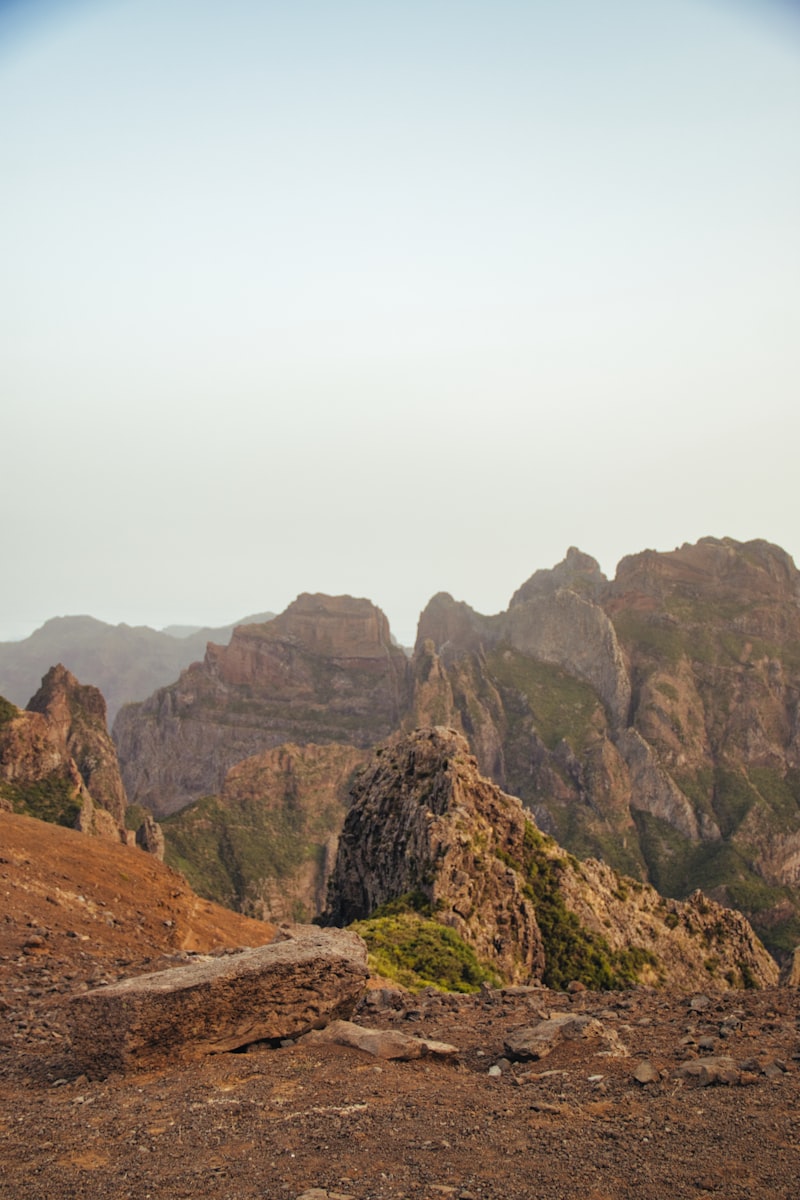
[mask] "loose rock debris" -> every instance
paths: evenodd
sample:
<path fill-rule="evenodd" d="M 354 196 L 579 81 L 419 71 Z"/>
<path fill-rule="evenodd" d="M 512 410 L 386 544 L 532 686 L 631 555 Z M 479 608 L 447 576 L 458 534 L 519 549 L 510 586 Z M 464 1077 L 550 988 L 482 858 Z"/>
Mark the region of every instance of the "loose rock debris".
<path fill-rule="evenodd" d="M 475 996 L 405 995 L 394 989 L 369 993 L 352 1017 L 359 1039 L 445 1043 L 456 1053 L 407 1059 L 383 1058 L 317 1034 L 254 1053 L 228 1053 L 98 1080 L 77 1074 L 67 1033 L 59 1021 L 59 994 L 42 987 L 44 963 L 28 959 L 2 978 L 4 1046 L 0 1054 L 0 1197 L 4 1200 L 40 1200 L 56 1194 L 69 1200 L 104 1194 L 120 1200 L 290 1200 L 437 1200 L 572 1200 L 694 1200 L 709 1193 L 725 1200 L 795 1200 L 800 1167 L 800 1004 L 793 988 L 712 996 L 704 1010 L 692 1008 L 687 998 L 644 989 L 621 993 L 552 993 L 543 988 L 494 990 Z M 553 1027 L 586 1035 L 549 1039 L 545 1061 L 514 1059 L 506 1047 L 517 1033 L 557 1019 Z M 715 1037 L 725 1054 L 709 1055 L 698 1048 L 704 1037 Z M 630 1052 L 626 1058 L 607 1053 L 612 1034 Z M 637 1078 L 643 1063 L 651 1067 L 647 1084 Z"/>

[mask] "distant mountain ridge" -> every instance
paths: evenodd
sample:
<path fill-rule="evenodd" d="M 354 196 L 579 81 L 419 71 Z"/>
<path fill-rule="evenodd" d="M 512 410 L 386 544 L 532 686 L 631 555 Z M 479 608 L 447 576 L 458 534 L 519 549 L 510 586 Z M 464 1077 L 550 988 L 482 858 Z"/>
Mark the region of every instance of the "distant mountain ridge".
<path fill-rule="evenodd" d="M 270 623 L 238 626 L 228 646 L 209 643 L 204 659 L 184 670 L 177 681 L 157 691 L 143 703 L 127 705 L 119 712 L 112 729 L 131 802 L 145 805 L 161 818 L 202 796 L 219 793 L 229 770 L 243 760 L 291 742 L 299 745 L 341 743 L 367 750 L 397 729 L 408 709 L 409 662 L 404 651 L 393 643 L 385 614 L 367 599 L 303 594 Z"/>
<path fill-rule="evenodd" d="M 123 703 L 145 699 L 157 688 L 173 681 L 182 669 L 204 656 L 207 642 L 227 642 L 238 624 L 262 623 L 271 619 L 272 613 L 261 613 L 244 617 L 233 624 L 217 628 L 175 627 L 170 629 L 190 628 L 194 631 L 183 636 L 167 630 L 158 631 L 146 626 L 112 625 L 88 616 L 53 617 L 28 637 L 20 641 L 0 643 L 0 694 L 23 709 L 40 686 L 42 678 L 53 665 L 61 663 L 84 683 L 98 687 L 105 697 L 110 725 Z"/>

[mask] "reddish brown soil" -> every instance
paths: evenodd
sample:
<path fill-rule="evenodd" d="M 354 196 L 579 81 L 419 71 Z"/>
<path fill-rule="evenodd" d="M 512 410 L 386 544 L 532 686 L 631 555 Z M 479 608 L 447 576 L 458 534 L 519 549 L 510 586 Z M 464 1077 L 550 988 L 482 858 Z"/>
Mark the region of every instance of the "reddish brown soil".
<path fill-rule="evenodd" d="M 281 1048 L 215 1056 L 198 1065 L 93 1082 L 74 1075 L 59 1012 L 70 993 L 100 981 L 176 963 L 186 951 L 270 940 L 272 930 L 196 900 L 182 881 L 142 854 L 0 814 L 0 893 L 5 897 L 0 926 L 0 1197 L 18 1200 L 99 1197 L 136 1200 L 201 1197 L 205 1200 L 296 1199 L 311 1190 L 361 1200 L 521 1200 L 584 1197 L 588 1200 L 672 1200 L 708 1196 L 796 1200 L 800 1175 L 800 998 L 794 989 L 712 995 L 707 1008 L 693 1008 L 691 998 L 640 989 L 628 993 L 561 995 L 542 990 L 461 998 L 424 995 L 393 1009 L 374 994 L 355 1019 L 451 1042 L 460 1049 L 456 1061 L 379 1062 L 359 1051 L 302 1042 Z M 598 1039 L 562 1044 L 541 1062 L 502 1064 L 499 1077 L 487 1072 L 502 1056 L 506 1032 L 565 1009 L 592 1013 L 627 1046 L 628 1057 L 605 1057 Z M 671 1076 L 680 1063 L 703 1054 L 729 1054 L 742 1069 L 738 1084 L 703 1087 Z M 659 1071 L 658 1082 L 640 1085 L 632 1073 L 645 1058 Z"/>

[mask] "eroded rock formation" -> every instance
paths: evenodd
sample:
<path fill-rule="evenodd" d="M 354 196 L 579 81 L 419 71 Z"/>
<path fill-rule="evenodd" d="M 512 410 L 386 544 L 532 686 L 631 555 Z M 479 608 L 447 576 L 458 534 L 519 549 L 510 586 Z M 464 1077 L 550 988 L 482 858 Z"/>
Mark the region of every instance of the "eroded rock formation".
<path fill-rule="evenodd" d="M 540 825 L 578 855 L 594 854 L 676 896 L 686 896 L 699 885 L 724 903 L 746 911 L 776 953 L 787 955 L 800 937 L 800 619 L 800 576 L 788 554 L 767 542 L 707 538 L 667 554 L 648 551 L 622 560 L 614 582 L 606 581 L 593 560 L 573 549 L 553 571 L 539 571 L 515 593 L 508 612 L 487 618 L 440 594 L 423 614 L 414 662 L 415 700 L 407 725 L 441 718 L 466 733 L 483 771 L 530 807 Z"/>
<path fill-rule="evenodd" d="M 743 917 L 698 894 L 685 903 L 662 898 L 652 887 L 623 877 L 602 862 L 579 862 L 539 832 L 518 801 L 481 776 L 465 738 L 453 730 L 437 727 L 418 730 L 381 748 L 355 781 L 352 804 L 341 835 L 324 922 L 338 925 L 369 917 L 388 902 L 406 899 L 410 906 L 421 904 L 439 922 L 451 928 L 508 981 L 518 983 L 542 979 L 554 986 L 565 986 L 572 978 L 602 986 L 638 981 L 688 990 L 713 981 L 719 988 L 776 983 L 779 970 Z"/>
<path fill-rule="evenodd" d="M 117 841 L 125 840 L 124 824 L 126 796 L 113 743 L 107 731 L 105 702 L 98 689 L 81 683 L 60 664 L 49 670 L 26 710 L 8 708 L 0 727 L 0 792 L 4 793 L 11 809 L 76 827 L 81 831 Z"/>
<path fill-rule="evenodd" d="M 270 623 L 237 628 L 228 647 L 209 644 L 204 662 L 192 665 L 173 686 L 159 690 L 143 704 L 124 707 L 115 721 L 114 731 L 129 797 L 162 817 L 204 794 L 219 793 L 228 770 L 244 759 L 288 742 L 321 744 L 337 742 L 365 748 L 388 736 L 398 725 L 407 707 L 408 663 L 404 652 L 393 644 L 384 614 L 367 600 L 304 594 Z"/>

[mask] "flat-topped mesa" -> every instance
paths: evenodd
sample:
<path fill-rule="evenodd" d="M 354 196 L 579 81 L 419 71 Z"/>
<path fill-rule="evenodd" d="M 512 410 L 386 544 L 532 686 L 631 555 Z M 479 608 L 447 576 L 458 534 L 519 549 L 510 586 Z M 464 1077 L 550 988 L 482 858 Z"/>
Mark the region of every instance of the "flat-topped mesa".
<path fill-rule="evenodd" d="M 367 748 L 389 736 L 399 726 L 408 704 L 409 664 L 403 649 L 393 644 L 385 615 L 367 599 L 304 594 L 269 623 L 237 627 L 228 646 L 208 645 L 205 662 L 193 664 L 171 687 L 160 690 L 142 704 L 125 707 L 113 727 L 129 797 L 164 816 L 201 796 L 220 792 L 228 769 L 245 759 L 290 742 L 300 745 L 338 743 Z"/>
<path fill-rule="evenodd" d="M 396 668 L 405 667 L 405 654 L 392 643 L 388 622 L 383 612 L 367 599 L 303 593 L 282 614 L 266 624 L 237 627 L 228 646 L 208 645 L 205 659 L 208 670 L 224 682 L 235 685 L 254 685 L 296 691 L 298 680 L 292 678 L 293 651 L 325 659 L 345 669 L 351 668 L 378 675 L 384 673 L 388 662 L 395 662 Z"/>

